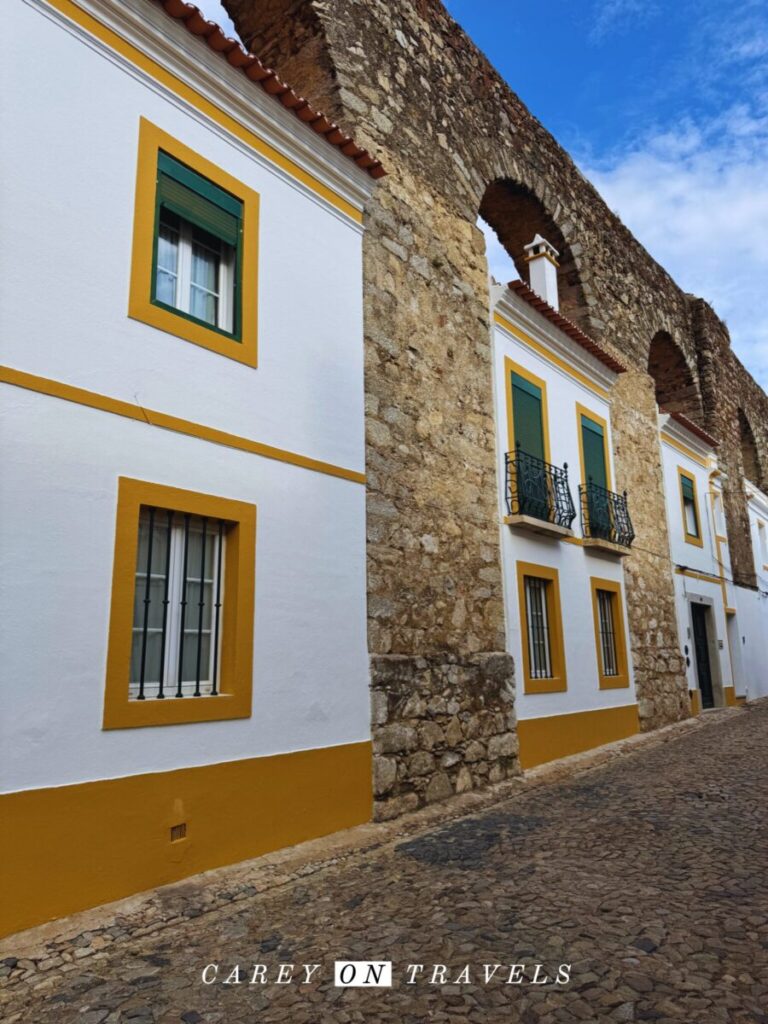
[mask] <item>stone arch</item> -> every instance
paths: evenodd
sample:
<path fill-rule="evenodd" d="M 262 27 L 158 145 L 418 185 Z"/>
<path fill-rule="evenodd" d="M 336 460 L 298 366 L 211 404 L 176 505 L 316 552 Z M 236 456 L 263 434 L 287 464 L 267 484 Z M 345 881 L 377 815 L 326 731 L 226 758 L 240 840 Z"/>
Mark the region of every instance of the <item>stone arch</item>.
<path fill-rule="evenodd" d="M 507 177 L 500 177 L 488 183 L 479 205 L 479 215 L 495 232 L 499 241 L 512 260 L 522 281 L 528 283 L 527 266 L 524 259 L 524 246 L 531 242 L 536 234 L 540 234 L 559 251 L 558 288 L 561 313 L 585 329 L 590 329 L 590 312 L 586 301 L 581 274 L 575 255 L 563 232 L 548 208 L 526 185 Z"/>
<path fill-rule="evenodd" d="M 743 471 L 745 477 L 758 487 L 762 487 L 764 479 L 758 449 L 750 423 L 744 411 L 740 407 L 738 414 L 739 437 Z"/>
<path fill-rule="evenodd" d="M 697 421 L 702 418 L 702 404 L 698 380 L 684 353 L 668 332 L 661 330 L 654 336 L 649 349 L 647 371 L 653 379 L 657 404 L 661 409 L 682 413 Z"/>

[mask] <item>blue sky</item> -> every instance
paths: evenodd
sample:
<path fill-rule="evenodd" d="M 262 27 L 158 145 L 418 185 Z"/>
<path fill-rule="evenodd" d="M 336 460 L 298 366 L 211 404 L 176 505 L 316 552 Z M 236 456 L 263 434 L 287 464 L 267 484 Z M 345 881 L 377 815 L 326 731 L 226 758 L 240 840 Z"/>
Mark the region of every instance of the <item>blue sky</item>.
<path fill-rule="evenodd" d="M 506 0 L 444 0 L 450 12 L 491 60 L 521 99 L 566 148 L 628 227 L 683 288 L 707 299 L 729 325 L 734 349 L 759 382 L 768 390 L 768 2 L 762 0 Z M 500 281 L 513 277 L 509 262 L 493 236 L 487 239 L 491 270 Z M 219 0 L 196 0 L 203 11 L 221 24 L 226 21 Z"/>
<path fill-rule="evenodd" d="M 518 3 L 508 0 L 446 0 L 449 11 L 475 41 L 529 108 L 568 150 L 611 207 L 683 288 L 707 299 L 730 327 L 733 347 L 752 374 L 768 390 L 768 4 L 763 0 L 569 0 Z M 497 279 L 509 279 L 504 255 L 494 238 L 489 238 L 489 261 Z"/>

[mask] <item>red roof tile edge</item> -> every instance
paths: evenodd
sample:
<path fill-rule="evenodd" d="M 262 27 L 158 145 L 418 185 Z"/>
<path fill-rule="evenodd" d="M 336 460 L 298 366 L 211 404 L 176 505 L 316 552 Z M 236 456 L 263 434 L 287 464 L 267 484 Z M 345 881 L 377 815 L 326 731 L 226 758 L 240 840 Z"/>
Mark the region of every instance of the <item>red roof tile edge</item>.
<path fill-rule="evenodd" d="M 274 70 L 266 67 L 257 57 L 246 51 L 238 41 L 226 36 L 220 26 L 204 17 L 198 8 L 185 0 L 154 0 L 172 17 L 183 21 L 188 31 L 195 36 L 202 37 L 210 48 L 227 59 L 230 65 L 243 71 L 246 76 L 287 108 L 351 160 L 375 179 L 383 177 L 387 173 L 381 163 L 360 147 L 335 124 L 314 108 L 278 77 Z"/>
<path fill-rule="evenodd" d="M 660 407 L 660 412 L 671 417 L 688 430 L 688 431 L 713 448 L 719 447 L 720 442 L 698 425 L 683 414 L 679 412 Z"/>
<path fill-rule="evenodd" d="M 614 372 L 618 374 L 626 372 L 627 368 L 603 349 L 571 322 L 546 302 L 521 280 L 510 281 L 508 287 L 578 344 L 597 359 Z"/>

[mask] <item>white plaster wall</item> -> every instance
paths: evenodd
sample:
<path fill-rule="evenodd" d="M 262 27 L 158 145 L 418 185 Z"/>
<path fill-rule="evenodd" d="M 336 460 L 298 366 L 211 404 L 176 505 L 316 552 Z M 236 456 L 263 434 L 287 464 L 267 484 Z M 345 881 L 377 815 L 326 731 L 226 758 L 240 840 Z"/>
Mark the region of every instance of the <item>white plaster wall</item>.
<path fill-rule="evenodd" d="M 0 556 L 3 685 L 0 689 L 0 788 L 6 791 L 65 784 L 365 740 L 370 738 L 366 618 L 364 487 L 9 386 L 3 384 L 1 437 L 4 472 L 0 503 Z M 257 524 L 253 715 L 247 720 L 101 731 L 118 475 L 215 494 L 257 504 Z"/>
<path fill-rule="evenodd" d="M 758 494 L 752 496 L 748 502 L 748 513 L 758 591 L 754 591 L 743 587 L 736 587 L 736 602 L 740 631 L 740 647 L 747 695 L 750 699 L 768 696 L 768 574 L 763 557 L 759 527 L 760 522 L 768 524 L 768 499 Z"/>
<path fill-rule="evenodd" d="M 741 587 L 736 588 L 737 616 L 739 631 L 740 658 L 744 675 L 744 687 L 736 692 L 744 692 L 749 700 L 768 696 L 768 595 L 768 579 L 764 576 L 760 584 L 760 592 Z"/>
<path fill-rule="evenodd" d="M 209 425 L 356 470 L 364 465 L 361 228 L 316 197 L 311 196 L 247 147 L 231 139 L 136 72 L 131 73 L 26 4 L 17 2 L 4 11 L 12 39 L 33 40 L 36 53 L 45 54 L 44 72 L 25 46 L 10 47 L 3 61 L 5 93 L 25 98 L 23 102 L 1 104 L 1 136 L 14 142 L 1 151 L 3 249 L 0 253 L 0 305 L 3 335 L 3 361 L 10 366 Z M 256 370 L 127 317 L 139 121 L 141 115 L 260 193 L 259 365 Z M 302 128 L 286 110 L 286 122 Z"/>
<path fill-rule="evenodd" d="M 627 620 L 623 573 L 620 558 L 598 555 L 578 545 L 539 536 L 501 524 L 501 540 L 508 650 L 514 657 L 517 668 L 516 713 L 522 719 L 628 705 L 636 702 L 631 655 L 627 638 L 630 684 L 629 688 L 600 691 L 590 583 L 591 576 L 621 581 L 625 624 Z M 494 380 L 499 490 L 499 520 L 505 515 L 505 454 L 508 446 L 505 356 L 546 381 L 551 457 L 554 464 L 568 463 L 570 488 L 577 514 L 573 527 L 577 538 L 581 535 L 578 494 L 581 473 L 579 455 L 578 424 L 576 404 L 580 403 L 610 423 L 610 404 L 498 327 L 494 329 Z M 518 559 L 556 568 L 559 575 L 568 688 L 566 692 L 549 694 L 525 694 L 523 684 L 521 619 L 518 598 L 516 564 Z M 611 439 L 607 440 L 614 491 L 623 489 L 614 474 Z"/>

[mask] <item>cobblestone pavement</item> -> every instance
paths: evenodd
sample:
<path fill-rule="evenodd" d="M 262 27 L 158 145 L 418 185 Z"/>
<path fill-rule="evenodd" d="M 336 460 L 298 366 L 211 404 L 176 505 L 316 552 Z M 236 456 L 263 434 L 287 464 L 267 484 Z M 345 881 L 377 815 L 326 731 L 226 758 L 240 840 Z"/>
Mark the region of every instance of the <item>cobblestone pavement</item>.
<path fill-rule="evenodd" d="M 541 1024 L 576 1021 L 768 1022 L 768 701 L 683 733 L 672 742 L 638 751 L 567 779 L 527 791 L 474 814 L 374 850 L 358 852 L 311 875 L 206 913 L 193 906 L 179 923 L 141 935 L 128 931 L 111 945 L 86 934 L 48 965 L 5 959 L 5 1021 L 41 1024 L 274 1024 L 471 1022 Z M 393 986 L 388 989 L 343 989 L 333 987 L 334 959 L 393 961 Z M 273 984 L 280 963 L 297 964 L 292 984 Z M 249 985 L 254 963 L 267 965 L 269 984 Z M 202 985 L 201 970 L 210 963 L 221 965 L 217 981 Z M 559 986 L 552 981 L 560 964 L 571 964 L 570 982 Z M 512 964 L 526 964 L 524 983 L 508 984 Z M 242 967 L 243 985 L 222 984 L 237 963 Z M 304 964 L 321 964 L 309 984 L 300 984 Z M 531 984 L 536 964 L 543 964 L 549 983 Z M 482 965 L 503 965 L 485 984 Z M 408 985 L 408 964 L 426 965 Z M 432 982 L 435 963 L 448 968 Z"/>

